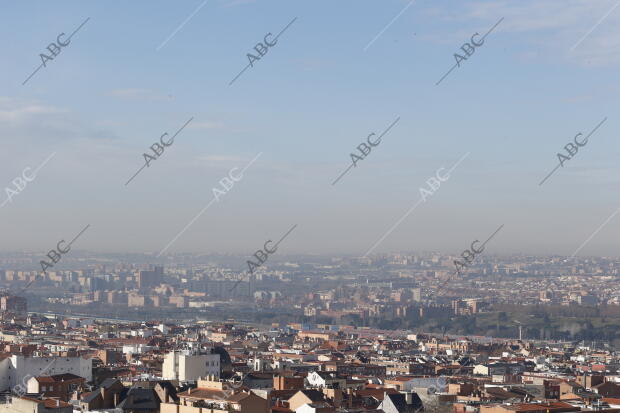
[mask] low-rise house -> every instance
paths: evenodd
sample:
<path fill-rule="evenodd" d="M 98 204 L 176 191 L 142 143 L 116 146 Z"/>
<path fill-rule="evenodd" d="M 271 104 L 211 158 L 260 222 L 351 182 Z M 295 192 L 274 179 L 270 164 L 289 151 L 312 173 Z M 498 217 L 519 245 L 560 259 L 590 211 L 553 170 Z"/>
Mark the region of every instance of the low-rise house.
<path fill-rule="evenodd" d="M 41 394 L 46 397 L 58 398 L 64 401 L 69 401 L 71 395 L 75 390 L 84 385 L 86 380 L 79 376 L 69 373 L 55 375 L 34 377 L 27 381 L 27 390 L 29 394 Z"/>
<path fill-rule="evenodd" d="M 320 371 L 314 371 L 309 373 L 306 379 L 309 385 L 313 387 L 322 388 L 346 388 L 346 379 L 342 379 L 337 377 L 335 373 L 331 373 Z"/>
<path fill-rule="evenodd" d="M 48 398 L 38 399 L 27 397 L 13 397 L 10 403 L 0 405 L 0 412 L 13 413 L 73 413 L 73 407 L 71 404 L 55 399 Z"/>
<path fill-rule="evenodd" d="M 268 413 L 268 401 L 252 392 L 229 389 L 227 383 L 213 378 L 206 380 L 198 379 L 197 388 L 190 388 L 186 392 L 178 393 L 178 402 L 171 402 L 163 403 L 159 406 L 161 413 L 220 413 L 224 412 L 228 413 L 232 412 L 245 413 Z"/>
<path fill-rule="evenodd" d="M 159 413 L 160 400 L 153 389 L 147 388 L 131 387 L 127 393 L 126 397 L 115 408 L 120 409 L 125 413 Z"/>
<path fill-rule="evenodd" d="M 296 409 L 294 413 L 335 413 L 336 409 L 328 403 L 321 402 L 315 403 L 305 404 Z"/>
<path fill-rule="evenodd" d="M 288 399 L 289 408 L 294 411 L 303 405 L 309 404 L 324 403 L 326 402 L 325 395 L 321 391 L 308 389 L 304 389 L 296 392 L 293 396 Z"/>
<path fill-rule="evenodd" d="M 77 391 L 74 399 L 78 400 L 78 405 L 82 411 L 86 411 L 102 409 L 111 409 L 116 407 L 123 400 L 127 393 L 127 390 L 119 380 L 113 379 L 107 379 L 102 382 L 100 387 L 91 392 L 80 394 Z"/>
<path fill-rule="evenodd" d="M 591 387 L 592 391 L 602 396 L 607 397 L 620 397 L 620 386 L 614 383 L 610 382 L 605 382 Z"/>
<path fill-rule="evenodd" d="M 384 398 L 378 408 L 382 410 L 386 413 L 416 413 L 424 407 L 421 400 L 416 393 L 408 392 L 404 393 L 391 394 L 385 393 Z"/>

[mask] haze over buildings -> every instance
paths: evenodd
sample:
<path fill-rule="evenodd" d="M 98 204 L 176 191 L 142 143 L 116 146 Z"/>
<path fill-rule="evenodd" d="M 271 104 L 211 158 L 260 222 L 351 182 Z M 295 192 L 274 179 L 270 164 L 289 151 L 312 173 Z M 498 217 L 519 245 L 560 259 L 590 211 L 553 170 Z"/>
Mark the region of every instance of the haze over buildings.
<path fill-rule="evenodd" d="M 620 1 L 608 0 L 481 0 L 430 2 L 420 0 L 260 1 L 250 0 L 60 1 L 3 3 L 0 30 L 4 34 L 0 102 L 0 413 L 620 413 L 620 261 L 618 239 L 618 72 L 620 61 Z"/>

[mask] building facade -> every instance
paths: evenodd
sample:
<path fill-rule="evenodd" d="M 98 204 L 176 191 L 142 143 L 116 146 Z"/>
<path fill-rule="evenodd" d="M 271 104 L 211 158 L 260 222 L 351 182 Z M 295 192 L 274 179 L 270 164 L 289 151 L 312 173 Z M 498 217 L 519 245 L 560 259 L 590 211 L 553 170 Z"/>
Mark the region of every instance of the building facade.
<path fill-rule="evenodd" d="M 196 381 L 201 377 L 214 376 L 220 378 L 220 354 L 197 354 L 188 350 L 169 352 L 165 357 L 162 368 L 162 377 L 168 380 L 191 381 Z"/>
<path fill-rule="evenodd" d="M 26 357 L 22 355 L 15 355 L 5 359 L 0 362 L 0 391 L 6 391 L 18 385 L 26 387 L 28 380 L 32 378 L 46 375 L 50 376 L 59 374 L 70 373 L 85 378 L 87 382 L 92 380 L 92 359 L 87 359 L 80 357 Z"/>

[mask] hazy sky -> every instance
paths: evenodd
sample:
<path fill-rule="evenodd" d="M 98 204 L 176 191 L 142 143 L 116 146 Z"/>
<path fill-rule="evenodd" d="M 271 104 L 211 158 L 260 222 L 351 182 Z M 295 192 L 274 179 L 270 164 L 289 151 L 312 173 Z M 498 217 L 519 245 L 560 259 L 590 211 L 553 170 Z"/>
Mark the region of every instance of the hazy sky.
<path fill-rule="evenodd" d="M 617 255 L 620 218 L 612 215 L 620 207 L 619 176 L 620 8 L 616 0 L 427 1 L 375 0 L 213 0 L 141 1 L 33 1 L 3 2 L 0 119 L 3 146 L 0 152 L 0 203 L 0 250 L 48 250 L 62 239 L 69 240 L 88 224 L 92 225 L 73 248 L 112 252 L 161 251 L 192 221 L 167 252 L 253 252 L 269 239 L 276 241 L 294 225 L 298 225 L 280 246 L 282 252 L 339 252 L 363 255 L 395 226 L 373 252 L 427 250 L 461 252 L 475 239 L 483 240 L 502 224 L 506 225 L 489 244 L 486 251 L 571 254 L 605 223 L 578 254 L 582 255 Z M 540 187 L 539 183 L 558 163 L 557 153 L 580 132 L 586 135 L 607 116 L 606 120 L 579 151 Z M 171 146 L 125 187 L 127 181 L 144 163 L 143 153 L 167 131 L 166 140 L 193 117 Z M 400 116 L 399 120 L 365 159 L 361 160 L 335 185 L 331 184 L 351 163 L 351 152 L 373 132 L 372 141 Z M 62 32 L 61 42 L 89 17 L 88 21 L 71 39 L 71 43 L 23 85 L 24 80 L 42 63 L 40 55 Z M 455 63 L 455 55 L 474 33 L 482 35 L 504 18 L 467 60 L 463 60 L 438 86 L 437 82 Z M 268 52 L 229 86 L 268 32 L 274 36 L 297 17 Z M 422 203 L 420 189 L 439 168 L 449 169 L 460 160 L 448 179 Z M 234 166 L 236 173 L 249 164 L 241 179 L 215 202 L 213 190 Z M 27 168 L 27 176 L 47 159 L 35 178 L 19 192 L 11 182 Z"/>

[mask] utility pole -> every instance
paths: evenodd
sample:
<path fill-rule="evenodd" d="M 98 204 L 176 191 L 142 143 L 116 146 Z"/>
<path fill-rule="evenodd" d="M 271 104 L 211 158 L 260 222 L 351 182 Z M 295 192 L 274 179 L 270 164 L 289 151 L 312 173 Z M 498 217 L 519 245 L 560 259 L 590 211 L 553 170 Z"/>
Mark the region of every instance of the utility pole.
<path fill-rule="evenodd" d="M 522 341 L 522 324 L 521 322 L 517 320 L 513 320 L 514 322 L 518 324 L 519 332 L 519 340 Z"/>

